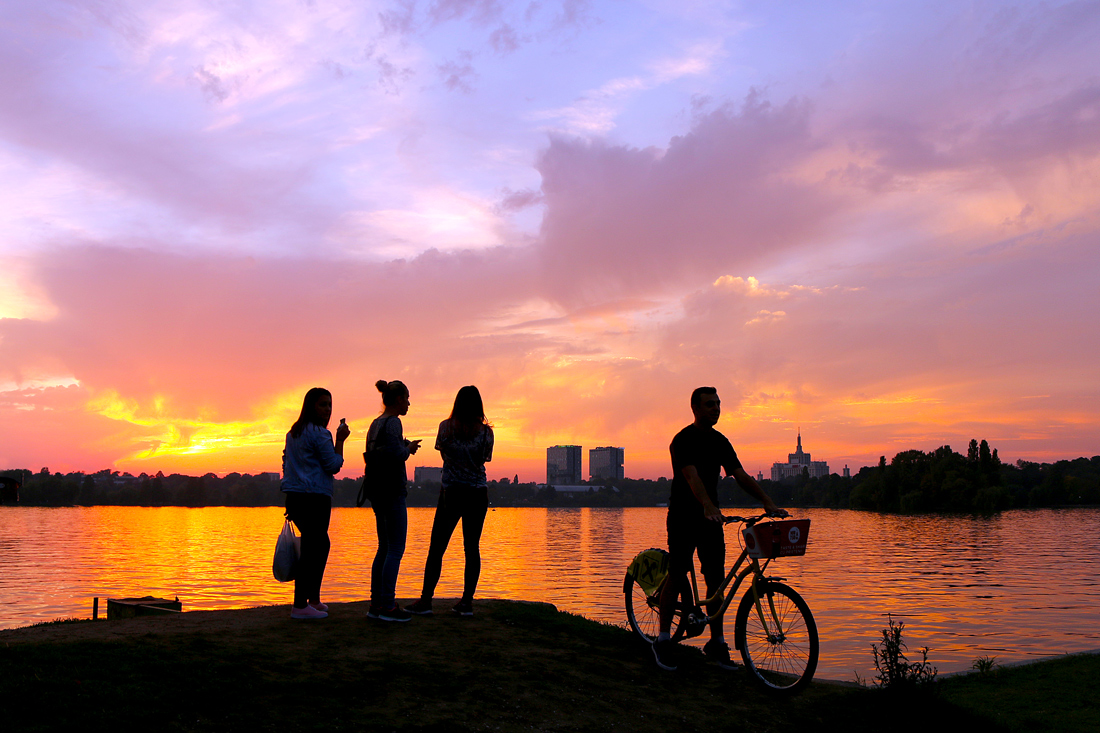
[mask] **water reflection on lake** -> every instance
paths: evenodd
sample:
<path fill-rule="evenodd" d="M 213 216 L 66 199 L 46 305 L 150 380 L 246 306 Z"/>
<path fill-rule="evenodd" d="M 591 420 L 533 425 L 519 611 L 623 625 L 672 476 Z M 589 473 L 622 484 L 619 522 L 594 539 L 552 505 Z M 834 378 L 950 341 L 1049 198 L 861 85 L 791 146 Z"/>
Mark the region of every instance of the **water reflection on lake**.
<path fill-rule="evenodd" d="M 798 511 L 813 520 L 807 557 L 778 560 L 772 567 L 806 598 L 817 618 L 822 640 L 821 677 L 852 680 L 855 671 L 865 678 L 873 671 L 870 649 L 890 613 L 905 620 L 909 647 L 931 646 L 930 659 L 942 672 L 966 669 L 977 656 L 990 655 L 1009 661 L 1100 647 L 1098 578 L 1100 509 L 1010 511 L 991 518 L 930 516 L 908 517 L 825 510 Z M 92 597 L 179 596 L 187 611 L 289 603 L 292 587 L 274 582 L 270 569 L 271 552 L 282 521 L 282 509 L 93 507 L 57 509 L 0 506 L 0 629 L 61 617 L 90 617 Z M 622 625 L 622 581 L 626 564 L 641 549 L 664 546 L 664 509 L 495 509 L 489 513 L 482 541 L 483 571 L 478 596 L 548 601 L 565 610 Z M 375 547 L 373 515 L 369 509 L 336 509 L 331 524 L 333 547 L 323 591 L 329 601 L 362 600 L 368 596 L 370 563 Z M 418 596 L 433 509 L 410 509 L 410 537 L 397 593 L 402 599 Z M 436 597 L 455 597 L 462 591 L 461 532 L 455 532 Z M 732 546 L 737 539 L 732 527 L 726 536 Z"/>

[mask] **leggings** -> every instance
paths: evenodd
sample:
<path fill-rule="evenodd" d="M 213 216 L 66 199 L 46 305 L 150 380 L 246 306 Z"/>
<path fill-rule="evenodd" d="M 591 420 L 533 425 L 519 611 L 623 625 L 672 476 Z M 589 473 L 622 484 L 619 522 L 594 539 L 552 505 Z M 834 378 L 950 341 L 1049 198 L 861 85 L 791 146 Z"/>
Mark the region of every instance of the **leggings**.
<path fill-rule="evenodd" d="M 487 488 L 459 484 L 442 487 L 432 527 L 430 546 L 425 568 L 422 597 L 426 599 L 432 598 L 442 570 L 442 560 L 452 535 L 460 519 L 462 523 L 465 560 L 463 600 L 472 600 L 480 576 L 481 560 L 479 545 L 488 506 Z"/>
<path fill-rule="evenodd" d="M 371 502 L 376 521 L 376 530 L 379 546 L 372 565 L 370 600 L 371 606 L 380 610 L 389 610 L 395 605 L 396 583 L 406 543 L 407 529 L 407 515 L 406 498 L 403 491 L 401 496 L 389 502 Z"/>
<path fill-rule="evenodd" d="M 330 549 L 328 531 L 331 513 L 331 497 L 326 494 L 286 491 L 286 515 L 297 527 L 301 535 L 299 560 L 295 577 L 294 606 L 303 609 L 308 603 L 320 603 L 320 589 Z"/>

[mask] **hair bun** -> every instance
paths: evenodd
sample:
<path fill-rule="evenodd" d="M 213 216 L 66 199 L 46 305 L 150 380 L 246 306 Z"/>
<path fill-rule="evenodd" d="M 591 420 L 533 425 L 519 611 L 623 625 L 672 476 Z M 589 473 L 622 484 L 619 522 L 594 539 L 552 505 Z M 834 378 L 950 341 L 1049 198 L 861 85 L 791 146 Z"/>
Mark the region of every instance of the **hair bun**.
<path fill-rule="evenodd" d="M 377 390 L 384 393 L 389 383 L 385 380 L 378 380 L 375 384 Z"/>

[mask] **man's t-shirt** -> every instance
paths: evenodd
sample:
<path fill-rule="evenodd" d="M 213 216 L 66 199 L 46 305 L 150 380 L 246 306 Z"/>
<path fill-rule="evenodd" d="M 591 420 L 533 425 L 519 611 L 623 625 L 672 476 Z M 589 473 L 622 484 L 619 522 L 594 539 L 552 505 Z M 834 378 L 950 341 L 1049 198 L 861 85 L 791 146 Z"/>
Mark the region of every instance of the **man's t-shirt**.
<path fill-rule="evenodd" d="M 695 466 L 710 499 L 717 506 L 717 487 L 723 467 L 727 475 L 732 474 L 741 464 L 733 447 L 726 437 L 712 427 L 700 428 L 693 423 L 682 430 L 675 436 L 670 446 L 673 471 L 673 477 L 669 508 L 670 513 L 702 516 L 702 505 L 696 498 L 683 474 L 683 468 L 690 465 Z"/>

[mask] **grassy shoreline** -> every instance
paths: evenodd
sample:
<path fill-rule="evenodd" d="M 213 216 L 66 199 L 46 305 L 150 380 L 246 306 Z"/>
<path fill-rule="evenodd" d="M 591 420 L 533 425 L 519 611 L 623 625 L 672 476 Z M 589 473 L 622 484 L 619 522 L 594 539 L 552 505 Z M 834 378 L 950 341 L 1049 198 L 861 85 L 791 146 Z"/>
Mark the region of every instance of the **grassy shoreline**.
<path fill-rule="evenodd" d="M 118 621 L 51 624 L 0 631 L 0 707 L 11 730 L 29 731 L 131 729 L 139 726 L 176 731 L 266 730 L 493 731 L 643 731 L 748 729 L 766 731 L 845 729 L 851 731 L 981 730 L 986 731 L 1091 731 L 1100 729 L 1100 715 L 1094 681 L 1100 672 L 1100 655 L 1081 655 L 940 680 L 931 690 L 904 697 L 881 690 L 817 683 L 795 697 L 777 697 L 757 688 L 743 672 L 724 672 L 706 664 L 697 650 L 685 647 L 680 671 L 669 674 L 656 669 L 646 647 L 627 631 L 558 611 L 548 604 L 490 600 L 476 602 L 474 618 L 455 618 L 441 598 L 435 615 L 393 625 L 365 619 L 366 603 L 332 604 L 330 619 L 292 622 L 287 605 L 228 611 L 206 611 Z"/>

